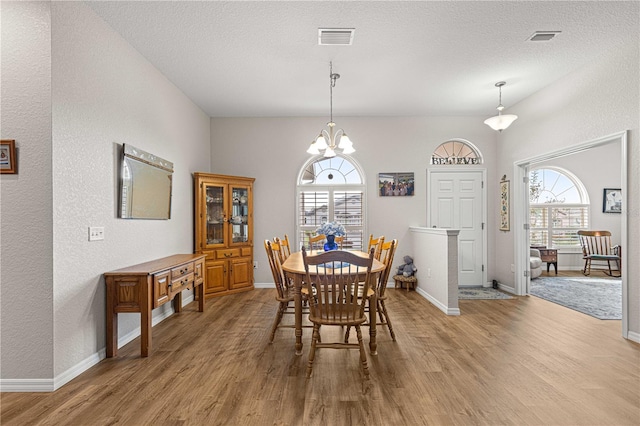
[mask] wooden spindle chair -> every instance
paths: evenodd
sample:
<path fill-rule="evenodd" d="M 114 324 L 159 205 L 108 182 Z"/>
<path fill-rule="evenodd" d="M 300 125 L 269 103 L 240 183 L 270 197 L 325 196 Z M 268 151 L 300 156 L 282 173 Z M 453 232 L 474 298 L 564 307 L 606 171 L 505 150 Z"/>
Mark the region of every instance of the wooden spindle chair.
<path fill-rule="evenodd" d="M 316 349 L 322 348 L 345 349 L 358 348 L 360 352 L 360 360 L 365 380 L 369 381 L 369 374 L 366 355 L 362 335 L 361 326 L 367 319 L 364 310 L 366 301 L 354 294 L 360 281 L 364 278 L 364 292 L 368 291 L 370 285 L 371 269 L 373 262 L 373 251 L 367 259 L 351 252 L 339 250 L 331 251 L 312 256 L 303 248 L 303 260 L 306 274 L 305 283 L 308 294 L 315 295 L 309 298 L 310 310 L 309 319 L 314 325 L 307 370 L 307 378 L 311 377 Z M 320 342 L 320 332 L 321 326 L 352 326 L 356 328 L 358 344 L 351 344 L 343 342 Z"/>
<path fill-rule="evenodd" d="M 285 314 L 295 314 L 294 297 L 294 291 L 293 286 L 288 286 L 288 280 L 281 266 L 280 255 L 280 245 L 265 239 L 264 244 L 272 273 L 274 282 L 276 289 L 276 299 L 278 302 L 278 309 L 271 329 L 270 338 L 270 344 L 274 339 L 276 330 L 281 327 L 286 328 L 295 328 L 296 325 L 282 324 L 282 319 Z M 303 309 L 307 301 L 306 292 L 302 293 L 303 305 Z"/>
<path fill-rule="evenodd" d="M 385 269 L 380 273 L 375 290 L 377 292 L 376 297 L 376 308 L 379 318 L 377 325 L 386 325 L 389 331 L 393 341 L 397 341 L 395 335 L 388 313 L 385 303 L 387 299 L 386 293 L 386 289 L 389 277 L 398 243 L 397 238 L 388 242 L 384 242 L 380 247 L 380 261 L 385 265 Z M 369 305 L 371 301 L 372 291 L 370 290 L 367 296 L 367 305 L 366 312 L 370 312 Z M 351 328 L 347 327 L 345 334 L 345 342 L 348 342 Z M 359 290 L 360 298 L 364 292 Z M 370 326 L 370 321 L 363 325 Z"/>
<path fill-rule="evenodd" d="M 611 233 L 608 231 L 584 231 L 582 230 L 577 232 L 582 247 L 584 263 L 583 275 L 590 275 L 592 268 L 602 270 L 607 275 L 614 277 L 621 277 L 621 267 L 622 249 L 620 245 L 611 246 Z M 615 268 L 612 268 L 613 261 Z M 592 262 L 596 262 L 595 266 Z"/>

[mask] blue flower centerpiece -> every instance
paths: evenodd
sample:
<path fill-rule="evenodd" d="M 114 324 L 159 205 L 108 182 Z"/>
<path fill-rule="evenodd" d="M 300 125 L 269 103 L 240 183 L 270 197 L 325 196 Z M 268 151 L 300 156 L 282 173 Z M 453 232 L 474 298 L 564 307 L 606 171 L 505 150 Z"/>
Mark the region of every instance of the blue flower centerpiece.
<path fill-rule="evenodd" d="M 344 226 L 338 222 L 326 222 L 316 230 L 316 233 L 325 235 L 327 242 L 324 246 L 324 250 L 327 251 L 334 250 L 338 249 L 338 245 L 335 242 L 335 236 L 344 236 L 346 233 Z"/>

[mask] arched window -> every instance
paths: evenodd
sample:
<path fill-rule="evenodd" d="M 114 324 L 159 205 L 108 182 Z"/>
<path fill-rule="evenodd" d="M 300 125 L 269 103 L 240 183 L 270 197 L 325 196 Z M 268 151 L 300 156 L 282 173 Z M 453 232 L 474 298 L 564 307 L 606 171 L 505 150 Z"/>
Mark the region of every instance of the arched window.
<path fill-rule="evenodd" d="M 530 201 L 530 242 L 532 246 L 542 246 L 559 249 L 580 246 L 577 231 L 588 228 L 589 220 L 589 201 L 587 193 L 580 180 L 568 171 L 553 166 L 531 170 L 529 177 Z"/>
<path fill-rule="evenodd" d="M 343 245 L 344 248 L 362 249 L 364 240 L 366 187 L 361 169 L 354 160 L 342 155 L 338 155 L 332 158 L 316 157 L 308 161 L 301 170 L 298 180 L 297 189 L 297 246 L 309 246 L 309 236 L 316 234 L 316 229 L 325 222 L 336 221 L 344 225 L 347 232 Z"/>
<path fill-rule="evenodd" d="M 441 144 L 433 151 L 431 159 L 431 165 L 475 165 L 482 164 L 482 157 L 479 151 L 471 142 L 461 139 L 452 139 Z"/>

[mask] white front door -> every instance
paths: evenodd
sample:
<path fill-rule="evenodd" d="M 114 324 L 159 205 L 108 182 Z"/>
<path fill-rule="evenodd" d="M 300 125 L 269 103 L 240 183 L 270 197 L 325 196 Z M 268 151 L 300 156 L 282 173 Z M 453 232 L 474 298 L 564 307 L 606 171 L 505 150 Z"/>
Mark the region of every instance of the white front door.
<path fill-rule="evenodd" d="M 484 270 L 485 247 L 484 226 L 485 209 L 484 204 L 483 171 L 452 171 L 448 172 L 430 171 L 429 222 L 427 226 L 446 229 L 456 229 L 460 231 L 458 239 L 458 254 L 459 286 L 483 286 L 486 282 Z"/>

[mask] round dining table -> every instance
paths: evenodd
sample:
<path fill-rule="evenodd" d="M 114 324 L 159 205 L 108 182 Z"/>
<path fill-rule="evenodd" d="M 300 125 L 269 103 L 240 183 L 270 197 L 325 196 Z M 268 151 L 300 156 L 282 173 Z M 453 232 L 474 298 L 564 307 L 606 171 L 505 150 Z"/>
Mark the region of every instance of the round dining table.
<path fill-rule="evenodd" d="M 301 291 L 306 273 L 302 253 L 302 251 L 292 253 L 282 264 L 282 268 L 285 272 L 286 276 L 292 279 L 294 286 L 295 322 L 295 337 L 296 335 L 295 351 L 296 355 L 302 355 L 302 298 Z M 369 345 L 371 355 L 377 355 L 376 330 L 376 291 L 369 302 L 369 320 L 370 338 Z M 370 279 L 370 288 L 376 289 L 379 275 L 384 270 L 386 265 L 378 260 L 374 258 L 371 270 Z M 368 253 L 360 251 L 348 250 L 364 258 L 370 257 Z M 317 251 L 309 251 L 307 255 L 313 255 L 322 253 Z M 361 268 L 363 279 L 366 275 L 366 268 Z M 311 277 L 313 275 L 310 270 Z"/>

